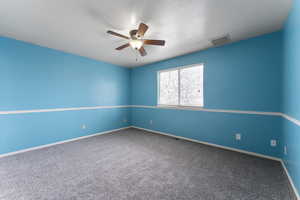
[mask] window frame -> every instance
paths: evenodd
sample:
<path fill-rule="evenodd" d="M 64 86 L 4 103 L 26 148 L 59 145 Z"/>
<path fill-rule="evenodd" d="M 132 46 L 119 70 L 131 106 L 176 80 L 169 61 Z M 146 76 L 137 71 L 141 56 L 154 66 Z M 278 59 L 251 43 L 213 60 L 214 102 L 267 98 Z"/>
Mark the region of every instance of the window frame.
<path fill-rule="evenodd" d="M 180 108 L 203 108 L 204 106 L 204 63 L 198 63 L 196 64 L 188 65 L 171 68 L 166 69 L 157 71 L 157 106 L 160 107 Z M 183 69 L 195 67 L 201 65 L 202 67 L 202 97 L 203 95 L 202 102 L 203 102 L 202 105 L 197 106 L 195 105 L 180 105 L 180 94 L 181 90 L 180 83 L 180 70 Z M 171 71 L 178 71 L 178 103 L 177 105 L 163 104 L 160 103 L 160 73 L 164 72 L 168 72 Z"/>

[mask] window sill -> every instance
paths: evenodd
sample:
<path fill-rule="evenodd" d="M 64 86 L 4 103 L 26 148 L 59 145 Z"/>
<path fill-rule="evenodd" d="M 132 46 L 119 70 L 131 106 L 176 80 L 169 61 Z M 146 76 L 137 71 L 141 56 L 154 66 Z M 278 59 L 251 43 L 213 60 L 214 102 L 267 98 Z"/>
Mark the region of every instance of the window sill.
<path fill-rule="evenodd" d="M 160 108 L 167 108 L 176 109 L 191 110 L 203 110 L 204 108 L 204 106 L 190 106 L 174 105 L 168 105 L 158 104 L 157 107 Z"/>

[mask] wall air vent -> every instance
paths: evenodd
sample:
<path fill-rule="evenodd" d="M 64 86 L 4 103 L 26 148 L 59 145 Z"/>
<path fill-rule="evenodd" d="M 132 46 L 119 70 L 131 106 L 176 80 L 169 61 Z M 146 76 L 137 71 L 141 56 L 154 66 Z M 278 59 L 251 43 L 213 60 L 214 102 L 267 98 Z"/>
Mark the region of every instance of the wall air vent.
<path fill-rule="evenodd" d="M 220 46 L 230 42 L 231 40 L 229 35 L 227 35 L 211 40 L 211 43 L 215 46 Z"/>

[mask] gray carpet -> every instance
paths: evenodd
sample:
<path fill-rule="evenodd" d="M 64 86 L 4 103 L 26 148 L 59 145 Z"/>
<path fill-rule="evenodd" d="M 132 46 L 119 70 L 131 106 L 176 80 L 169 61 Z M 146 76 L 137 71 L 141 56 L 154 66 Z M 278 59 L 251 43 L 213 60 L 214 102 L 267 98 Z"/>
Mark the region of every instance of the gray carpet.
<path fill-rule="evenodd" d="M 268 160 L 185 141 L 134 129 L 128 129 L 119 132 L 103 135 L 25 153 L 0 159 L 0 200 L 7 200 L 177 200 L 188 200 L 192 199 L 203 200 L 261 200 L 265 199 L 290 200 L 291 193 L 286 176 L 279 162 Z"/>

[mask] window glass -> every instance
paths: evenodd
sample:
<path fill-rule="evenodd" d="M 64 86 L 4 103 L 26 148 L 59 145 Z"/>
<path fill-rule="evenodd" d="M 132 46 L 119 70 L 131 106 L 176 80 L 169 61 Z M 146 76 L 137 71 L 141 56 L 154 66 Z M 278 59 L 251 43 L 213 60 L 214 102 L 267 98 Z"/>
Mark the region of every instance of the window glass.
<path fill-rule="evenodd" d="M 199 65 L 190 66 L 186 67 L 181 67 L 164 71 L 158 73 L 159 82 L 158 89 L 159 91 L 158 104 L 164 105 L 179 106 L 203 106 L 203 65 L 199 64 Z"/>
<path fill-rule="evenodd" d="M 159 102 L 160 104 L 169 105 L 178 105 L 178 73 L 177 69 L 172 71 L 160 72 L 160 78 L 159 76 L 160 84 L 159 82 L 160 88 L 159 93 L 160 97 Z"/>
<path fill-rule="evenodd" d="M 202 106 L 203 104 L 203 96 L 202 87 L 203 89 L 202 82 L 202 74 L 203 74 L 202 70 L 202 66 L 194 66 L 196 67 L 192 67 L 180 69 L 180 105 L 193 106 Z"/>

